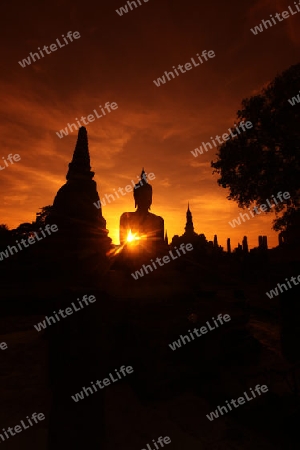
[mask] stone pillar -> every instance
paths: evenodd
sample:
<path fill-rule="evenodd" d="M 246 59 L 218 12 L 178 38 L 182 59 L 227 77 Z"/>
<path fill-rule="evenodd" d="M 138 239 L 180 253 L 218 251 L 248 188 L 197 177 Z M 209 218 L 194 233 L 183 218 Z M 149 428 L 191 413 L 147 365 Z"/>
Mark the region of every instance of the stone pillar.
<path fill-rule="evenodd" d="M 214 248 L 218 248 L 218 242 L 217 235 L 214 235 L 214 239 L 213 244 Z"/>
<path fill-rule="evenodd" d="M 248 251 L 248 245 L 247 238 L 245 235 L 242 242 L 242 247 L 244 252 L 247 253 L 248 253 L 249 249 Z"/>
<path fill-rule="evenodd" d="M 231 254 L 231 247 L 230 238 L 228 238 L 227 241 L 227 253 Z"/>

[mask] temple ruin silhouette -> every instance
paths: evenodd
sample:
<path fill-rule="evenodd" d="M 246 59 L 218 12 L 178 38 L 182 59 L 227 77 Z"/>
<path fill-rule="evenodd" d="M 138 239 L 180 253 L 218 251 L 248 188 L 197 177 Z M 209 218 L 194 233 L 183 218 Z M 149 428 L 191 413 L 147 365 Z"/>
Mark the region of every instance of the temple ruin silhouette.
<path fill-rule="evenodd" d="M 97 185 L 93 178 L 95 174 L 91 169 L 87 131 L 85 127 L 81 127 L 78 132 L 78 136 L 72 159 L 68 166 L 66 177 L 66 183 L 57 191 L 50 214 L 47 219 L 48 223 L 57 225 L 59 229 L 57 244 L 71 255 L 80 258 L 100 255 L 103 259 L 114 246 L 109 237 L 105 219 L 102 213 L 102 207 L 97 189 Z M 218 243 L 217 234 L 212 241 L 208 241 L 203 233 L 199 234 L 195 232 L 190 204 L 188 203 L 186 214 L 186 223 L 183 235 L 174 235 L 170 244 L 164 228 L 164 219 L 150 212 L 152 203 L 153 191 L 143 167 L 140 177 L 140 181 L 134 185 L 133 194 L 136 211 L 124 212 L 120 218 L 120 245 L 125 256 L 131 254 L 134 247 L 135 255 L 142 252 L 149 254 L 158 253 L 169 246 L 173 247 L 185 243 L 192 243 L 195 250 L 195 254 L 204 255 L 220 254 L 224 250 Z M 267 236 L 258 236 L 258 245 L 256 249 L 249 250 L 246 235 L 241 243 L 232 251 L 229 237 L 227 241 L 227 254 L 245 255 L 253 251 L 268 251 Z M 284 243 L 286 237 L 279 233 L 279 246 Z M 96 209 L 95 204 L 100 204 Z"/>
<path fill-rule="evenodd" d="M 69 168 L 66 177 L 67 182 L 58 191 L 54 199 L 52 215 L 56 222 L 60 230 L 72 228 L 76 228 L 78 232 L 83 231 L 95 234 L 95 230 L 103 237 L 107 236 L 106 222 L 103 216 L 101 207 L 98 209 L 93 206 L 93 202 L 97 202 L 99 199 L 96 182 L 93 179 L 95 173 L 91 171 L 87 132 L 85 127 L 81 127 L 78 133 L 78 137 L 72 160 L 69 164 Z"/>
<path fill-rule="evenodd" d="M 87 131 L 85 127 L 81 127 L 78 132 L 78 136 L 72 160 L 69 164 L 66 178 L 67 182 L 59 189 L 54 199 L 53 206 L 47 220 L 48 223 L 57 225 L 59 230 L 56 239 L 56 248 L 67 257 L 72 258 L 72 263 L 81 260 L 90 260 L 89 269 L 91 270 L 93 263 L 100 260 L 105 261 L 107 253 L 111 247 L 111 240 L 108 236 L 108 231 L 106 228 L 106 221 L 103 216 L 101 207 L 95 208 L 94 203 L 99 202 L 99 196 L 96 183 L 93 179 L 95 174 L 91 169 L 88 142 Z"/>

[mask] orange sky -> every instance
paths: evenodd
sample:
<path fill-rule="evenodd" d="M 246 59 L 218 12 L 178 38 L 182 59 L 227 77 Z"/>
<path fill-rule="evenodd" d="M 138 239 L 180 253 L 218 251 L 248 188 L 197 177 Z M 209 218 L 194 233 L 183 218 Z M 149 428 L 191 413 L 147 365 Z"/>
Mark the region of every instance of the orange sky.
<path fill-rule="evenodd" d="M 78 117 L 87 116 L 106 102 L 116 102 L 119 109 L 87 125 L 91 162 L 100 197 L 128 184 L 140 174 L 141 168 L 154 173 L 152 212 L 164 217 L 169 237 L 184 232 L 186 207 L 189 200 L 196 232 L 205 234 L 209 241 L 217 233 L 220 245 L 225 246 L 227 237 L 231 237 L 233 247 L 247 234 L 250 247 L 256 246 L 258 234 L 267 234 L 270 246 L 277 245 L 277 234 L 270 229 L 274 215 L 260 215 L 234 229 L 227 223 L 241 212 L 234 202 L 226 199 L 228 192 L 217 185 L 217 175 L 212 175 L 210 161 L 215 158 L 215 148 L 195 159 L 190 152 L 212 136 L 221 135 L 233 124 L 242 99 L 255 94 L 278 73 L 299 61 L 299 37 L 300 13 L 255 36 L 249 30 L 271 14 L 286 10 L 291 1 L 264 1 L 251 4 L 235 0 L 207 5 L 191 0 L 153 0 L 121 17 L 114 10 L 125 4 L 125 0 L 112 0 L 103 5 L 98 2 L 86 4 L 65 0 L 51 2 L 51 7 L 34 0 L 29 6 L 23 2 L 2 5 L 0 126 L 2 142 L 0 159 L 11 153 L 20 155 L 22 160 L 0 172 L 0 180 L 3 197 L 0 205 L 1 221 L 12 228 L 22 222 L 33 221 L 39 208 L 52 203 L 57 191 L 65 181 L 65 175 L 75 147 L 77 132 L 61 139 L 55 133 Z M 135 210 L 132 192 L 102 208 L 112 240 L 118 244 L 118 222 L 122 212 Z M 158 88 L 152 81 L 174 66 L 187 63 L 204 49 L 216 52 L 214 58 Z M 39 47 L 51 44 L 69 31 L 79 31 L 81 38 L 24 68 L 17 63 Z"/>

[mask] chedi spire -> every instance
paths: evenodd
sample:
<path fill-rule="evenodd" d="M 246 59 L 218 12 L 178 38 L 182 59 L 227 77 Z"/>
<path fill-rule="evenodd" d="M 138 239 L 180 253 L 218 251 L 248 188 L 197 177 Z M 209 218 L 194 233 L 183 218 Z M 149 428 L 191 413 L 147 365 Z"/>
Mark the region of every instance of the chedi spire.
<path fill-rule="evenodd" d="M 186 219 L 185 233 L 188 234 L 193 234 L 194 232 L 194 228 L 192 218 L 192 214 L 189 208 L 189 202 L 188 204 L 188 208 L 186 214 Z"/>
<path fill-rule="evenodd" d="M 78 137 L 72 159 L 68 166 L 68 171 L 66 177 L 67 181 L 58 191 L 53 203 L 52 222 L 58 225 L 59 230 L 64 231 L 67 237 L 71 234 L 77 242 L 92 238 L 97 239 L 107 237 L 106 221 L 102 215 L 102 208 L 96 209 L 93 204 L 99 201 L 96 182 L 93 179 L 95 173 L 91 170 L 87 131 L 85 127 L 81 127 L 78 132 Z"/>
<path fill-rule="evenodd" d="M 65 179 L 69 180 L 77 178 L 81 178 L 92 179 L 94 176 L 94 172 L 91 171 L 89 150 L 88 147 L 88 142 L 87 131 L 85 127 L 81 127 L 79 130 L 78 135 L 76 146 L 74 151 L 72 160 L 69 164 L 69 169 Z"/>

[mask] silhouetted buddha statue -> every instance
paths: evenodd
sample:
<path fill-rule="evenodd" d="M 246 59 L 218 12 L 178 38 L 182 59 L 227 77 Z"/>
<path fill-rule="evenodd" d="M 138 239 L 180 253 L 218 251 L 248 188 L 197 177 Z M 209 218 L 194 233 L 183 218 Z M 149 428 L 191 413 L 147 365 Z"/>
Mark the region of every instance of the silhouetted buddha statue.
<path fill-rule="evenodd" d="M 163 218 L 149 212 L 152 202 L 152 186 L 147 181 L 147 176 L 143 168 L 141 175 L 141 180 L 135 185 L 133 195 L 134 195 L 136 211 L 134 212 L 126 212 L 121 215 L 120 222 L 120 241 L 121 245 L 127 242 L 131 237 L 140 239 L 140 246 L 146 246 L 150 249 L 155 248 L 156 244 L 164 244 L 164 222 Z"/>

